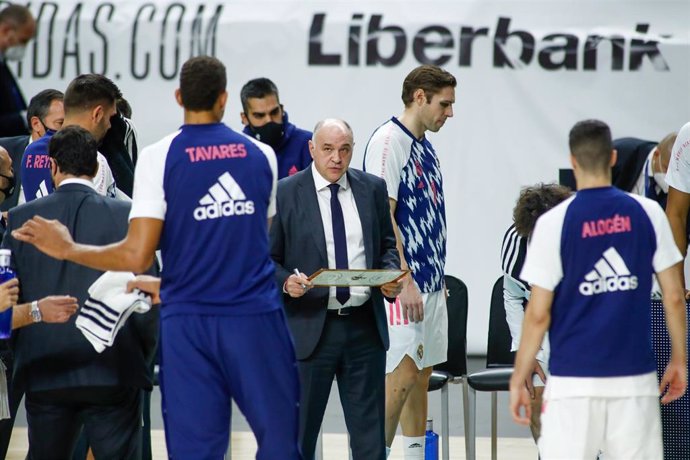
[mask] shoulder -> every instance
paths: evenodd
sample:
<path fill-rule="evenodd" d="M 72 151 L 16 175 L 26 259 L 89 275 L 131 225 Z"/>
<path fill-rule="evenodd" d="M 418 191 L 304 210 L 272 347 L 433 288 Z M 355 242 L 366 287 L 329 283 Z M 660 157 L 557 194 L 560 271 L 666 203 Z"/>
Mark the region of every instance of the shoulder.
<path fill-rule="evenodd" d="M 158 141 L 145 147 L 142 149 L 140 157 L 151 156 L 163 156 L 167 155 L 171 145 L 176 138 L 181 134 L 181 129 L 162 138 Z"/>
<path fill-rule="evenodd" d="M 290 176 L 283 178 L 278 181 L 278 194 L 290 193 L 292 191 L 301 183 L 312 179 L 312 175 L 311 167 L 306 168 Z"/>

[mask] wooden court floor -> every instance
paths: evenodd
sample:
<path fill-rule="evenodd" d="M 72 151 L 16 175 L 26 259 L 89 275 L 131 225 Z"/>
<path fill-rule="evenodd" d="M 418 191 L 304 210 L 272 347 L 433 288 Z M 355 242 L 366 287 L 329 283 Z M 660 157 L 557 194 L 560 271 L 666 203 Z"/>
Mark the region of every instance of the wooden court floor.
<path fill-rule="evenodd" d="M 537 460 L 537 450 L 530 438 L 498 438 L 498 458 L 514 460 Z M 251 460 L 255 458 L 256 445 L 252 432 L 232 432 L 232 460 Z M 334 434 L 324 433 L 324 460 L 348 460 L 346 434 Z M 27 448 L 27 429 L 23 427 L 15 427 L 6 460 L 25 460 Z M 167 459 L 163 430 L 152 430 L 153 459 L 162 460 Z M 464 441 L 463 437 L 451 437 L 450 444 L 451 460 L 462 460 L 466 459 Z M 490 460 L 490 438 L 477 438 L 477 460 Z M 403 460 L 403 455 L 399 445 L 395 442 L 389 460 Z"/>

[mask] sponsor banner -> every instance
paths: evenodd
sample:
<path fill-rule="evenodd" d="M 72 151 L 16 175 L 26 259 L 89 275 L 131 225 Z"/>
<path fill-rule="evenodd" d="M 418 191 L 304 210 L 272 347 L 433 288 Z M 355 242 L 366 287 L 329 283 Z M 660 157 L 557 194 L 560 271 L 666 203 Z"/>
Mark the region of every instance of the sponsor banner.
<path fill-rule="evenodd" d="M 72 77 L 85 72 L 104 73 L 117 83 L 132 106 L 142 146 L 152 142 L 180 126 L 183 117 L 173 98 L 181 64 L 192 55 L 214 54 L 227 65 L 230 97 L 224 120 L 236 129 L 241 129 L 239 90 L 248 79 L 269 76 L 279 87 L 281 100 L 295 125 L 308 129 L 324 117 L 343 117 L 354 127 L 356 147 L 352 165 L 361 167 L 364 148 L 371 132 L 392 115 L 401 114 L 401 83 L 407 73 L 422 62 L 441 65 L 459 78 L 454 115 L 438 133 L 428 135 L 439 155 L 444 176 L 449 230 L 447 272 L 465 280 L 471 293 L 468 344 L 471 353 L 485 350 L 490 289 L 500 270 L 500 239 L 511 221 L 512 209 L 521 186 L 557 180 L 558 168 L 568 167 L 567 132 L 578 119 L 598 118 L 610 123 L 615 137 L 631 136 L 657 140 L 690 120 L 690 31 L 685 20 L 690 16 L 690 3 L 682 0 L 551 0 L 478 0 L 270 1 L 170 0 L 90 1 L 33 1 L 29 5 L 38 20 L 38 33 L 25 58 L 15 68 L 27 97 L 48 86 L 63 90 Z"/>

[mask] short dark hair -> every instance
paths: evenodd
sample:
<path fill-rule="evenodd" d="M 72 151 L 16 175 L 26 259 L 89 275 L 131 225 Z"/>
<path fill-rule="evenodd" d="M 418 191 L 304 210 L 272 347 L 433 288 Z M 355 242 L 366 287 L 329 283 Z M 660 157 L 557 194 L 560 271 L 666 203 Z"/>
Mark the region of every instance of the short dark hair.
<path fill-rule="evenodd" d="M 275 84 L 268 78 L 261 77 L 248 81 L 242 88 L 240 94 L 241 102 L 244 112 L 247 113 L 248 109 L 248 98 L 263 98 L 274 94 L 279 104 L 279 93 Z"/>
<path fill-rule="evenodd" d="M 555 206 L 571 196 L 572 191 L 568 187 L 556 184 L 550 184 L 540 183 L 533 186 L 526 187 L 522 189 L 513 212 L 513 217 L 517 233 L 523 237 L 529 238 L 533 232 L 537 219 L 543 214 Z"/>
<path fill-rule="evenodd" d="M 82 74 L 71 81 L 65 92 L 64 99 L 64 105 L 65 113 L 81 112 L 86 110 L 90 110 L 99 105 L 113 105 L 122 95 L 120 89 L 108 78 L 102 75 L 96 74 Z"/>
<path fill-rule="evenodd" d="M 193 111 L 208 111 L 212 109 L 218 98 L 226 89 L 227 81 L 225 65 L 219 60 L 210 56 L 199 56 L 187 60 L 183 65 L 180 74 L 180 93 L 183 105 L 186 110 Z"/>
<path fill-rule="evenodd" d="M 16 4 L 9 4 L 8 6 L 0 10 L 0 24 L 9 23 L 17 27 L 23 26 L 29 21 L 33 19 L 33 17 L 29 9 L 24 6 Z"/>
<path fill-rule="evenodd" d="M 42 122 L 49 112 L 51 104 L 55 100 L 63 101 L 64 95 L 62 92 L 54 89 L 45 89 L 32 97 L 29 103 L 26 114 L 28 126 L 31 126 L 31 117 L 37 116 Z"/>
<path fill-rule="evenodd" d="M 49 156 L 53 158 L 60 170 L 64 173 L 76 176 L 86 176 L 93 177 L 96 173 L 98 168 L 97 153 L 97 142 L 90 132 L 83 128 L 77 125 L 71 125 L 61 129 L 53 135 L 49 143 Z"/>
<path fill-rule="evenodd" d="M 402 100 L 406 108 L 413 102 L 414 92 L 418 89 L 422 89 L 429 103 L 434 95 L 440 92 L 443 88 L 450 87 L 456 88 L 457 82 L 456 78 L 448 72 L 437 66 L 431 65 L 421 65 L 410 72 L 405 79 L 403 83 L 402 94 Z"/>
<path fill-rule="evenodd" d="M 600 120 L 591 119 L 580 121 L 574 125 L 569 134 L 569 145 L 571 154 L 574 156 L 578 163 L 585 171 L 598 173 L 610 171 L 610 164 L 613 147 L 611 132 L 609 126 Z"/>
<path fill-rule="evenodd" d="M 124 97 L 120 97 L 116 102 L 117 112 L 126 118 L 131 119 L 132 117 L 132 109 L 129 103 Z"/>

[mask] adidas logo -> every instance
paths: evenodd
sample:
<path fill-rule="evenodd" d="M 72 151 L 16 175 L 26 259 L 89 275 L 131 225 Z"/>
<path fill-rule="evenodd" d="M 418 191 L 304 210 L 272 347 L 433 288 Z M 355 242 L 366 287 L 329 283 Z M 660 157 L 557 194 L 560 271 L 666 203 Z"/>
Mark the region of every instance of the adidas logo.
<path fill-rule="evenodd" d="M 604 252 L 602 256 L 594 265 L 594 269 L 585 275 L 585 281 L 580 284 L 579 291 L 582 295 L 589 296 L 607 292 L 625 291 L 637 289 L 638 283 L 637 276 L 632 276 L 628 268 L 620 255 L 615 248 L 611 247 Z"/>
<path fill-rule="evenodd" d="M 35 197 L 37 199 L 49 195 L 49 190 L 48 192 L 46 181 L 44 180 L 40 183 L 39 188 L 36 192 Z"/>
<path fill-rule="evenodd" d="M 194 209 L 194 216 L 195 220 L 200 221 L 232 216 L 249 215 L 253 214 L 255 210 L 253 201 L 247 200 L 243 191 L 231 175 L 227 171 L 218 178 L 215 184 L 210 187 L 208 191 L 199 201 L 200 206 Z"/>

